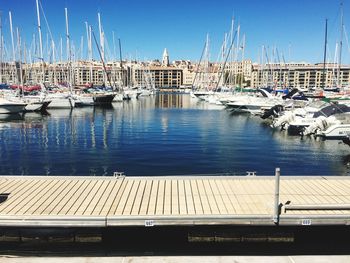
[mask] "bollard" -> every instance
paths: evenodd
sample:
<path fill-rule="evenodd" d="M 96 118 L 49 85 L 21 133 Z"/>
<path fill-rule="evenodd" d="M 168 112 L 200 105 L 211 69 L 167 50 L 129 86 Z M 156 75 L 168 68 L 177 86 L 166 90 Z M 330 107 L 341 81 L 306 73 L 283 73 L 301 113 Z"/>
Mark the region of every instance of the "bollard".
<path fill-rule="evenodd" d="M 279 202 L 279 197 L 280 179 L 280 168 L 276 168 L 275 171 L 275 194 L 274 199 L 275 197 L 274 208 L 274 213 L 273 220 L 275 224 L 279 224 L 280 207 Z"/>

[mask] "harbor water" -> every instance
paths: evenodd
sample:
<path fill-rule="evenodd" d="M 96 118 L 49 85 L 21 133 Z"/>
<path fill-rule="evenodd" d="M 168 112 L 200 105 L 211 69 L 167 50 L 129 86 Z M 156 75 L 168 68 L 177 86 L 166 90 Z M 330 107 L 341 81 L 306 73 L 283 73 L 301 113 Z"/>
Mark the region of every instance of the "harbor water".
<path fill-rule="evenodd" d="M 107 108 L 92 107 L 50 110 L 47 114 L 27 113 L 23 115 L 0 115 L 0 175 L 51 175 L 104 176 L 112 175 L 116 170 L 131 176 L 218 174 L 231 174 L 244 175 L 248 171 L 255 171 L 257 175 L 272 175 L 276 166 L 280 167 L 282 175 L 331 175 L 338 176 L 348 175 L 350 167 L 350 147 L 339 141 L 325 141 L 309 137 L 290 136 L 286 133 L 273 129 L 260 118 L 255 116 L 234 114 L 218 106 L 198 101 L 185 94 L 162 93 L 155 96 L 142 98 L 134 101 L 117 102 Z"/>

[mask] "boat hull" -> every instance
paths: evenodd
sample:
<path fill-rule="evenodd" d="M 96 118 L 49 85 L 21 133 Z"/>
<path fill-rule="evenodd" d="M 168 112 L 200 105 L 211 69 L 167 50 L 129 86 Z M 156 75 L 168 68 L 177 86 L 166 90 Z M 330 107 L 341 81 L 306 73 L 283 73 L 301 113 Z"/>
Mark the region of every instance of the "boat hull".
<path fill-rule="evenodd" d="M 2 104 L 4 105 L 0 105 L 0 114 L 11 114 L 18 113 L 24 111 L 26 104 Z"/>
<path fill-rule="evenodd" d="M 95 106 L 106 105 L 111 105 L 113 100 L 115 96 L 115 94 L 106 94 L 102 95 L 97 95 L 93 96 L 93 101 Z"/>

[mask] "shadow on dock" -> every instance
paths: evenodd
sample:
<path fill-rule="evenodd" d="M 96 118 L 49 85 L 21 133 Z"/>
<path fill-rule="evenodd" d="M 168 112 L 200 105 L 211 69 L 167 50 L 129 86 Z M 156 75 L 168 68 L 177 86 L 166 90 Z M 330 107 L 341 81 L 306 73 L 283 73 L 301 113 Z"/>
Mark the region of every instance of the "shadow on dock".
<path fill-rule="evenodd" d="M 59 256 L 85 256 L 89 255 L 104 256 L 134 256 L 153 255 L 157 256 L 172 255 L 289 255 L 342 255 L 349 254 L 350 227 L 324 226 L 286 227 L 262 227 L 240 226 L 232 227 L 222 226 L 206 227 L 134 227 L 101 229 L 95 228 L 79 228 L 73 229 L 59 228 L 55 229 L 21 228 L 11 228 L 1 229 L 0 254 L 5 255 L 43 255 L 47 254 Z"/>

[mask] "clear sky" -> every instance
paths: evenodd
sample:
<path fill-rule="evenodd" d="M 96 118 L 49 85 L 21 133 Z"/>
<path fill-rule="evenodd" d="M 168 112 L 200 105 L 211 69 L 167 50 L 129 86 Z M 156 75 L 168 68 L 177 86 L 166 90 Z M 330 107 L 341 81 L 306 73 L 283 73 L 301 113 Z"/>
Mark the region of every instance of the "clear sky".
<path fill-rule="evenodd" d="M 330 61 L 334 61 L 335 43 L 340 39 L 340 0 L 192 0 L 150 0 L 146 1 L 138 0 L 41 0 L 46 17 L 57 46 L 61 37 L 65 38 L 65 25 L 64 8 L 68 7 L 70 32 L 76 48 L 80 48 L 81 35 L 84 37 L 84 53 L 86 57 L 85 21 L 90 22 L 98 38 L 97 12 L 101 13 L 102 23 L 107 39 L 110 52 L 106 51 L 108 57 L 113 57 L 113 51 L 112 30 L 115 32 L 115 39 L 120 38 L 122 43 L 124 57 L 143 60 L 161 59 L 163 49 L 167 47 L 171 60 L 184 59 L 199 60 L 207 33 L 209 33 L 211 44 L 211 58 L 214 62 L 218 55 L 220 46 L 224 37 L 224 33 L 229 31 L 232 17 L 241 25 L 241 34 L 245 33 L 246 40 L 245 57 L 257 62 L 262 45 L 266 46 L 271 51 L 275 47 L 283 54 L 286 61 L 305 61 L 314 63 L 323 61 L 324 30 L 325 18 L 329 19 L 328 56 Z M 9 50 L 11 45 L 9 29 L 9 16 L 7 12 L 11 11 L 14 26 L 19 28 L 23 39 L 30 45 L 33 33 L 37 33 L 37 26 L 35 0 L 0 0 L 0 9 L 2 13 L 2 21 L 5 40 Z M 349 45 L 346 35 L 350 36 L 350 0 L 343 0 L 344 8 L 344 20 L 346 31 L 344 36 L 342 61 L 350 65 L 350 56 Z M 43 31 L 44 47 L 46 42 L 47 28 L 43 14 L 41 18 Z"/>

